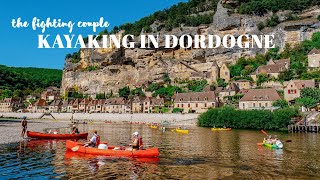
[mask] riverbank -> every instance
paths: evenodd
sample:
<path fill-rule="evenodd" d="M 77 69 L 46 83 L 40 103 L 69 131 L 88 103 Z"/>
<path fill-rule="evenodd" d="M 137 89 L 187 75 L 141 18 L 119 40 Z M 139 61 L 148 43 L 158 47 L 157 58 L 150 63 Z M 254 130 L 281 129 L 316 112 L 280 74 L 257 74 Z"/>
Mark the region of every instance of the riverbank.
<path fill-rule="evenodd" d="M 21 129 L 21 120 L 12 120 L 14 119 L 9 120 L 1 119 L 0 122 L 0 144 L 4 144 L 22 141 L 24 139 L 20 137 Z M 28 130 L 31 131 L 43 132 L 44 129 L 49 128 L 61 128 L 70 126 L 67 124 L 70 122 L 59 122 L 48 120 L 28 120 Z"/>
<path fill-rule="evenodd" d="M 73 121 L 77 121 L 81 122 L 86 121 L 101 122 L 110 121 L 116 123 L 132 122 L 133 123 L 162 123 L 178 125 L 182 125 L 187 124 L 196 125 L 197 119 L 199 114 L 180 114 L 176 113 L 166 114 L 141 113 L 128 114 L 110 113 L 53 113 L 45 115 L 44 113 L 0 113 L 0 117 L 5 118 L 15 118 L 19 119 L 23 116 L 27 116 L 28 119 L 43 119 L 69 121 L 69 122 Z"/>

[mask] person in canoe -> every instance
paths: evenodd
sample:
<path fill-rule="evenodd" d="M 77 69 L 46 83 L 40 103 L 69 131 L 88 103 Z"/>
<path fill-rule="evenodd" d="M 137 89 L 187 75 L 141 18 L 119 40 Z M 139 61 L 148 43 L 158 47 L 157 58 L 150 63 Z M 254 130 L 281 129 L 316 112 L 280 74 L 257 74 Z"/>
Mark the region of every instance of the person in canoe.
<path fill-rule="evenodd" d="M 132 144 L 130 144 L 128 145 L 132 147 L 130 147 L 126 148 L 127 151 L 138 150 L 143 148 L 142 136 L 141 135 L 140 136 L 138 132 L 134 132 L 133 135 L 133 137 Z"/>
<path fill-rule="evenodd" d="M 27 128 L 27 119 L 26 121 L 27 117 L 25 116 L 23 116 L 22 119 L 21 124 L 22 126 L 21 137 L 24 138 Z"/>
<path fill-rule="evenodd" d="M 72 127 L 72 131 L 71 134 L 79 134 L 80 133 L 77 127 L 75 126 L 77 125 L 73 125 Z"/>
<path fill-rule="evenodd" d="M 85 144 L 84 146 L 87 147 L 98 147 L 100 143 L 100 137 L 97 132 L 97 130 L 94 130 L 93 133 L 94 133 L 91 139 L 86 143 Z"/>

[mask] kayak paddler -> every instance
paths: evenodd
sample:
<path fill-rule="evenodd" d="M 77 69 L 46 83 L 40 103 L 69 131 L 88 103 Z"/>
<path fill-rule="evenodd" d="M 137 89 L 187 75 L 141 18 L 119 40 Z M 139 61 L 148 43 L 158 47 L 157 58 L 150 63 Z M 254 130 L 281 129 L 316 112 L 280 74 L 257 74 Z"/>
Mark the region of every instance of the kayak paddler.
<path fill-rule="evenodd" d="M 80 133 L 77 127 L 75 126 L 77 125 L 73 125 L 72 128 L 72 133 L 70 134 L 79 134 Z"/>
<path fill-rule="evenodd" d="M 135 132 L 132 134 L 133 136 L 132 144 L 129 144 L 129 146 L 132 146 L 125 149 L 128 151 L 137 150 L 144 148 L 143 147 L 142 136 L 138 133 L 140 132 Z"/>
<path fill-rule="evenodd" d="M 90 146 L 91 147 L 98 147 L 100 143 L 100 137 L 97 133 L 97 130 L 94 130 L 93 133 L 94 133 L 91 139 L 87 143 L 86 142 L 84 146 L 86 147 Z"/>

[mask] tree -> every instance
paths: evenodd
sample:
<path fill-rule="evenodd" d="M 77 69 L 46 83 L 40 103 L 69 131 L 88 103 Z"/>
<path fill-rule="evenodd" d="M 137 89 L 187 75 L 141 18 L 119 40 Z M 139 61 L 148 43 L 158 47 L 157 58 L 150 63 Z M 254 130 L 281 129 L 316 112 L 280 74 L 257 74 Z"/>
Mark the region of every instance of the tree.
<path fill-rule="evenodd" d="M 228 85 L 225 81 L 224 79 L 219 78 L 217 81 L 218 87 L 226 87 Z"/>
<path fill-rule="evenodd" d="M 157 90 L 161 87 L 159 83 L 153 83 L 149 85 L 146 90 L 152 92 Z"/>
<path fill-rule="evenodd" d="M 163 76 L 163 80 L 166 84 L 170 84 L 171 82 L 171 80 L 168 74 L 169 73 L 165 73 Z"/>
<path fill-rule="evenodd" d="M 266 74 L 259 74 L 257 78 L 257 85 L 260 86 L 261 86 L 261 84 L 268 81 L 268 75 Z"/>
<path fill-rule="evenodd" d="M 273 102 L 272 105 L 273 106 L 275 107 L 286 108 L 289 106 L 287 101 L 283 99 L 279 99 L 279 100 Z"/>
<path fill-rule="evenodd" d="M 263 29 L 264 29 L 265 26 L 263 22 L 260 21 L 257 25 L 258 30 L 261 31 Z"/>
<path fill-rule="evenodd" d="M 127 99 L 130 94 L 130 89 L 127 85 L 126 87 L 120 88 L 118 92 L 120 97 L 123 97 Z"/>
<path fill-rule="evenodd" d="M 303 98 L 297 98 L 295 101 L 296 104 L 300 106 L 305 106 L 303 107 L 309 108 L 313 107 L 317 105 L 317 100 L 314 99 L 309 97 L 305 97 Z"/>

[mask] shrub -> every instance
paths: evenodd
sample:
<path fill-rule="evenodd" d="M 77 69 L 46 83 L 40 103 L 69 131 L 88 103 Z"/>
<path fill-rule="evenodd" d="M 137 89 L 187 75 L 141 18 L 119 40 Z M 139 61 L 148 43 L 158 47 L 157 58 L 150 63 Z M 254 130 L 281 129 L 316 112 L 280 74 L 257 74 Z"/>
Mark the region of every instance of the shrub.
<path fill-rule="evenodd" d="M 183 109 L 181 108 L 174 108 L 172 111 L 172 113 L 182 113 L 183 111 Z"/>
<path fill-rule="evenodd" d="M 257 25 L 258 30 L 261 31 L 263 28 L 264 30 L 265 24 L 263 22 L 259 22 Z"/>

